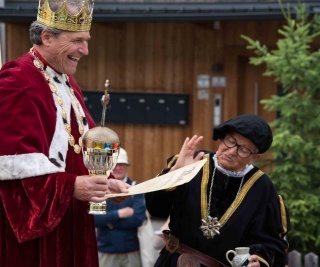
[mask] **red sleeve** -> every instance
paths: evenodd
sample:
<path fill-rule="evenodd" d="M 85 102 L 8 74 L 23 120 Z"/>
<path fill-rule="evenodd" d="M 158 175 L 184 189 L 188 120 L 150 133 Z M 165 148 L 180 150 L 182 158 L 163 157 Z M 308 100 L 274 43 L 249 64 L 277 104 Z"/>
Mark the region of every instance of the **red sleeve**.
<path fill-rule="evenodd" d="M 41 236 L 50 232 L 59 224 L 67 209 L 73 196 L 73 189 L 76 176 L 72 174 L 62 173 L 52 175 L 29 178 L 21 180 L 1 181 L 0 195 L 10 224 L 19 242 L 21 242 Z"/>

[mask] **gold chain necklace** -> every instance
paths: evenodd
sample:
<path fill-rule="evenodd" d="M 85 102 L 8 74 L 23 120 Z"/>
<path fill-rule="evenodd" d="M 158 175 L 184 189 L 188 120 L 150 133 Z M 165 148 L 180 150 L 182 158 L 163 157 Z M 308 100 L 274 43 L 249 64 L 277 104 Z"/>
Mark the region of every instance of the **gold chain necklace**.
<path fill-rule="evenodd" d="M 70 146 L 73 147 L 74 152 L 78 154 L 80 153 L 83 144 L 82 140 L 82 136 L 84 132 L 83 119 L 80 108 L 80 104 L 78 100 L 75 96 L 74 91 L 69 81 L 69 77 L 65 74 L 64 75 L 66 79 L 66 83 L 68 86 L 71 93 L 73 103 L 77 108 L 76 114 L 77 118 L 78 128 L 80 135 L 78 142 L 78 144 L 75 143 L 75 139 L 71 133 L 71 127 L 67 119 L 67 113 L 65 109 L 64 110 L 63 100 L 59 94 L 56 86 L 50 80 L 50 76 L 48 72 L 44 69 L 44 65 L 42 61 L 35 55 L 33 48 L 30 48 L 30 54 L 34 57 L 33 63 L 41 72 L 48 83 L 48 84 L 56 102 L 60 106 L 61 110 L 61 115 L 64 123 L 65 129 L 69 136 L 68 141 Z M 71 122 L 71 117 L 70 120 Z"/>
<path fill-rule="evenodd" d="M 200 228 L 203 232 L 203 236 L 207 238 L 208 239 L 213 239 L 215 235 L 219 235 L 220 234 L 219 230 L 225 223 L 229 218 L 231 214 L 231 211 L 237 200 L 243 184 L 244 178 L 245 175 L 242 176 L 241 182 L 238 191 L 234 200 L 231 205 L 227 210 L 225 216 L 221 216 L 224 218 L 220 220 L 219 221 L 217 217 L 211 217 L 210 214 L 211 205 L 212 191 L 214 179 L 215 177 L 216 167 L 215 165 L 213 172 L 211 180 L 209 195 L 208 205 L 207 210 L 207 218 L 201 220 L 201 224 Z"/>

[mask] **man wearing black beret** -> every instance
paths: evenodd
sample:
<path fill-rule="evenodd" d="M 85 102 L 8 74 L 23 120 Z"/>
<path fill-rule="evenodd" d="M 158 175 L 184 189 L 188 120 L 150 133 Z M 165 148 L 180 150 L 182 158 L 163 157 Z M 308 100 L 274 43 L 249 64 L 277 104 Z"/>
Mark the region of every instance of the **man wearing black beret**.
<path fill-rule="evenodd" d="M 284 267 L 287 263 L 287 254 L 288 244 L 285 238 L 290 225 L 288 214 L 282 198 L 278 194 L 269 177 L 253 164 L 265 152 L 270 148 L 273 139 L 271 130 L 267 122 L 260 117 L 252 114 L 244 114 L 231 119 L 213 129 L 213 140 L 221 140 L 217 152 L 197 150 L 204 137 L 195 135 L 191 138 L 186 138 L 179 154 L 173 156 L 168 159 L 168 166 L 160 174 L 164 174 L 205 158 L 206 162 L 200 171 L 189 183 L 167 190 L 152 192 L 145 195 L 147 208 L 152 216 L 166 218 L 170 216 L 169 230 L 165 233 L 167 237 L 167 244 L 162 250 L 154 267 L 187 266 L 186 262 L 195 266 L 221 267 L 225 265 L 230 265 L 226 258 L 226 252 L 237 247 L 248 247 L 250 255 L 241 266 L 258 267 Z"/>

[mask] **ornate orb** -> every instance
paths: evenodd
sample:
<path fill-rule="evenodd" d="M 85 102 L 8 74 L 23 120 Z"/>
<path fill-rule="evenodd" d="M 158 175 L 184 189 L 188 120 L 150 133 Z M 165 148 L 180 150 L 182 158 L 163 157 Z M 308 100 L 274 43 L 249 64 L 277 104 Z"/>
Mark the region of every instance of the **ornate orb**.
<path fill-rule="evenodd" d="M 100 126 L 89 129 L 84 135 L 83 138 L 83 146 L 87 148 L 91 148 L 110 149 L 118 149 L 120 145 L 120 141 L 118 135 L 111 129 L 107 127 L 103 127 Z"/>
<path fill-rule="evenodd" d="M 110 128 L 97 126 L 87 131 L 83 137 L 83 147 L 82 147 L 84 158 L 84 163 L 90 174 L 103 174 L 108 176 L 115 166 L 119 152 L 120 142 L 118 135 L 112 130 Z"/>

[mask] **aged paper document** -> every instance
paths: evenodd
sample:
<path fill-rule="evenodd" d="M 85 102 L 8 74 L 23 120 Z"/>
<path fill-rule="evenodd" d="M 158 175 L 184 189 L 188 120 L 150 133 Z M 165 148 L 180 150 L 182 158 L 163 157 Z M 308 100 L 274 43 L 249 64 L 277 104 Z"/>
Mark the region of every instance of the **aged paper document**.
<path fill-rule="evenodd" d="M 203 159 L 199 161 L 188 165 L 181 168 L 160 176 L 148 180 L 142 183 L 133 186 L 129 188 L 129 193 L 107 194 L 106 196 L 109 198 L 115 197 L 132 195 L 145 193 L 155 191 L 166 189 L 187 183 L 192 180 L 194 176 L 198 173 L 207 160 Z"/>

